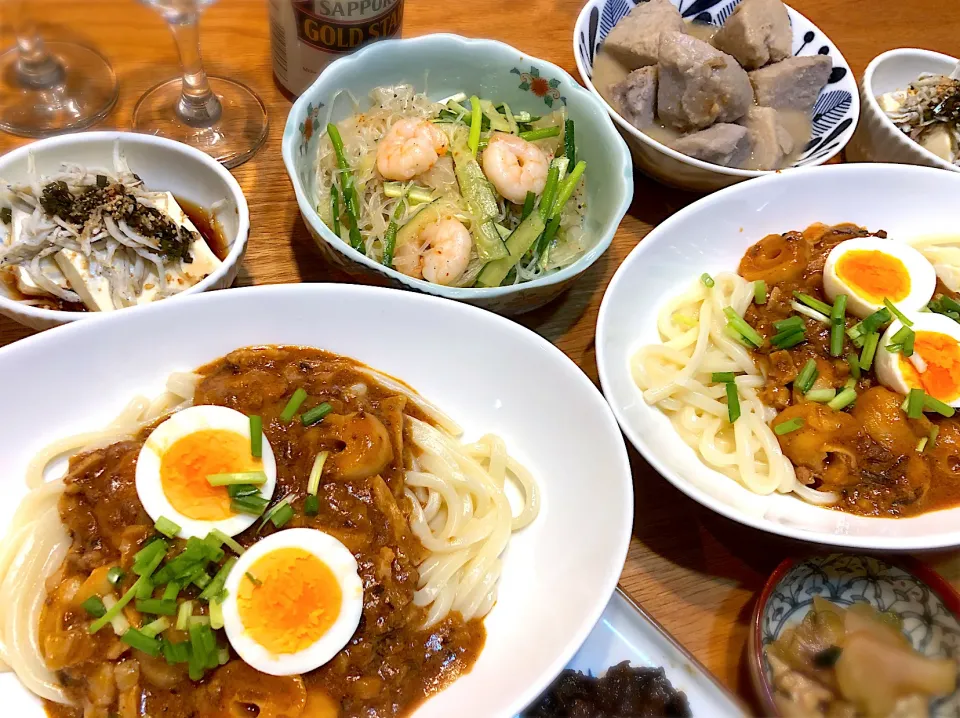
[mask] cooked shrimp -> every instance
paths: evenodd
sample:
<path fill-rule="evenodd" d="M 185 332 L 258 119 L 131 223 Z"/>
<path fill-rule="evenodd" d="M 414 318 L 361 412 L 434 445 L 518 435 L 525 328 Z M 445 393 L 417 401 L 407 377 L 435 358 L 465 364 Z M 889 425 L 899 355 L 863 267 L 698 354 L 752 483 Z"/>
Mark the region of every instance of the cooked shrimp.
<path fill-rule="evenodd" d="M 415 239 L 409 241 L 397 248 L 394 258 L 394 267 L 402 273 L 415 278 L 422 278 L 430 282 L 442 285 L 450 285 L 462 275 L 468 266 L 472 245 L 472 239 L 468 229 L 459 221 L 453 218 L 444 218 L 426 226 Z"/>
<path fill-rule="evenodd" d="M 501 195 L 512 202 L 522 204 L 526 198 L 527 192 L 531 191 L 538 196 L 543 192 L 547 177 L 549 161 L 543 151 L 534 144 L 514 135 L 499 133 L 494 133 L 482 155 L 483 172 Z"/>
<path fill-rule="evenodd" d="M 409 119 L 402 119 L 394 123 L 377 145 L 377 169 L 383 177 L 389 180 L 399 180 L 406 181 L 432 168 L 439 158 L 446 153 L 448 140 L 446 134 L 433 124 L 425 120 Z"/>

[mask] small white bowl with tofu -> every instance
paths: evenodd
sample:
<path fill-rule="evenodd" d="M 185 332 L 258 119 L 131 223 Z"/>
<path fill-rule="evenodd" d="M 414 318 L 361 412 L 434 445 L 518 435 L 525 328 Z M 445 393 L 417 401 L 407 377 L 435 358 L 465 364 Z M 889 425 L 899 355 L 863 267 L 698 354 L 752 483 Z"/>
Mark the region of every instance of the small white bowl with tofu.
<path fill-rule="evenodd" d="M 920 142 L 913 140 L 896 125 L 887 114 L 901 109 L 906 89 L 922 75 L 949 76 L 959 61 L 948 55 L 923 49 L 899 48 L 882 53 L 869 63 L 860 82 L 861 101 L 863 109 L 861 119 L 847 152 L 848 158 L 854 161 L 866 161 L 917 165 L 933 167 L 959 172 L 960 166 L 948 158 L 958 154 L 957 140 L 948 133 L 942 123 L 932 132 L 925 132 Z"/>
<path fill-rule="evenodd" d="M 748 179 L 794 167 L 821 165 L 838 154 L 851 137 L 859 116 L 859 97 L 853 74 L 839 50 L 812 22 L 779 0 L 716 0 L 710 3 L 692 3 L 681 0 L 646 0 L 630 3 L 619 0 L 588 0 L 577 20 L 573 40 L 575 60 L 585 85 L 602 100 L 630 148 L 635 164 L 648 175 L 668 185 L 696 191 L 711 191 Z"/>
<path fill-rule="evenodd" d="M 203 153 L 178 142 L 143 134 L 103 131 L 64 135 L 29 144 L 0 157 L 0 313 L 33 329 L 42 330 L 103 313 L 231 286 L 245 252 L 249 226 L 248 206 L 238 182 L 220 164 Z"/>

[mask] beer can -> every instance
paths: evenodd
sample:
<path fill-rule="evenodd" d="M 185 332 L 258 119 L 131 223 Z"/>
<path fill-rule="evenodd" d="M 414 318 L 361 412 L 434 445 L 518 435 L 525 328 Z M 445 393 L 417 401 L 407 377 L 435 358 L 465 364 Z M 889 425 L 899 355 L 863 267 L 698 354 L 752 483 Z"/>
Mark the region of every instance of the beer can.
<path fill-rule="evenodd" d="M 352 52 L 368 42 L 399 36 L 402 25 L 404 0 L 268 0 L 269 10 L 273 71 L 277 84 L 291 96 L 298 96 L 311 84 L 325 67 L 339 57 Z"/>

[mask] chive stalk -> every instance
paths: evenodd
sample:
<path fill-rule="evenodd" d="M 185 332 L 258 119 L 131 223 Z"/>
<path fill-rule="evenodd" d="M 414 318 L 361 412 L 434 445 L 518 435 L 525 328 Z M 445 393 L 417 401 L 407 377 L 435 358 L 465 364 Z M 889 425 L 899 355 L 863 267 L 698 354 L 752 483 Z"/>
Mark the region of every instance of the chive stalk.
<path fill-rule="evenodd" d="M 480 137 L 482 121 L 482 110 L 479 98 L 475 95 L 470 97 L 471 109 L 471 119 L 468 142 L 469 149 L 473 157 L 476 157 L 480 142 Z"/>
<path fill-rule="evenodd" d="M 307 392 L 302 388 L 297 388 L 294 393 L 288 401 L 280 415 L 280 419 L 287 424 L 292 420 L 294 415 L 300 407 L 307 397 Z"/>
<path fill-rule="evenodd" d="M 776 435 L 781 436 L 792 432 L 798 430 L 804 426 L 804 419 L 799 417 L 794 418 L 776 425 L 775 424 L 774 431 Z"/>
<path fill-rule="evenodd" d="M 805 394 L 810 391 L 818 376 L 818 371 L 816 361 L 810 358 L 806 363 L 797 376 L 794 383 L 798 390 Z"/>
<path fill-rule="evenodd" d="M 762 346 L 764 341 L 760 334 L 752 327 L 731 307 L 726 307 L 723 311 L 728 320 L 728 326 L 730 326 L 748 341 L 758 348 Z"/>
<path fill-rule="evenodd" d="M 561 131 L 559 126 L 551 126 L 553 127 L 541 128 L 519 133 L 520 138 L 530 142 L 541 140 L 558 136 L 560 135 Z"/>
<path fill-rule="evenodd" d="M 319 422 L 327 415 L 333 411 L 333 407 L 327 402 L 324 402 L 304 412 L 301 416 L 301 423 L 305 426 L 311 426 Z"/>
<path fill-rule="evenodd" d="M 256 458 L 262 458 L 262 417 L 257 415 L 250 415 L 249 419 L 251 443 L 251 455 Z"/>
<path fill-rule="evenodd" d="M 324 465 L 329 455 L 329 451 L 321 451 L 316 455 L 309 477 L 307 491 L 309 495 L 316 496 L 318 489 Z"/>
<path fill-rule="evenodd" d="M 734 423 L 741 415 L 741 409 L 738 392 L 735 382 L 728 382 L 726 385 L 726 393 L 728 409 L 728 418 L 730 423 Z"/>
<path fill-rule="evenodd" d="M 797 291 L 793 291 L 793 296 L 801 303 L 829 317 L 833 310 L 832 306 L 805 293 Z"/>
<path fill-rule="evenodd" d="M 206 477 L 208 483 L 212 486 L 253 485 L 262 485 L 267 481 L 267 477 L 264 471 L 258 469 L 257 471 L 239 472 L 212 474 Z"/>
<path fill-rule="evenodd" d="M 765 280 L 757 280 L 753 283 L 754 295 L 754 303 L 758 305 L 764 305 L 767 301 L 767 286 Z"/>

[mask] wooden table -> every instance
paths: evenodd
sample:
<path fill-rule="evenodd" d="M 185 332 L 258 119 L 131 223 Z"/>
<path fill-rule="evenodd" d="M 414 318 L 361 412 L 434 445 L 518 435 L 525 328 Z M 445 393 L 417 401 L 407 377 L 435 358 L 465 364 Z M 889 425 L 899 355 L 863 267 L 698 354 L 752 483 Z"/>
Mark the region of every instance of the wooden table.
<path fill-rule="evenodd" d="M 780 559 L 810 549 L 739 526 L 701 508 L 657 475 L 636 452 L 630 451 L 635 480 L 634 536 L 620 584 L 727 686 L 752 702 L 745 666 L 746 634 L 754 596 Z M 314 248 L 301 218 L 280 156 L 280 140 L 290 104 L 272 82 L 266 0 L 223 0 L 204 14 L 201 31 L 207 70 L 243 80 L 258 91 L 269 109 L 270 135 L 257 157 L 234 171 L 250 203 L 251 229 L 248 252 L 238 280 L 240 285 L 288 282 L 348 281 L 347 277 L 325 265 Z M 146 88 L 179 72 L 177 54 L 171 38 L 158 14 L 130 0 L 63 3 L 58 0 L 35 0 L 29 3 L 47 35 L 83 40 L 97 46 L 114 64 L 120 83 L 120 102 L 103 126 L 128 128 L 133 105 Z M 841 49 L 858 78 L 872 57 L 894 47 L 914 46 L 955 54 L 960 28 L 960 8 L 933 0 L 874 0 L 868 3 L 845 0 L 793 0 L 793 5 L 826 32 Z M 576 77 L 571 35 L 581 0 L 489 0 L 485 3 L 406 0 L 404 37 L 440 31 L 501 40 L 560 65 Z M 604 289 L 623 258 L 657 224 L 698 196 L 666 188 L 637 174 L 635 200 L 608 253 L 559 301 L 519 320 L 562 348 L 592 380 L 597 381 L 594 341 L 595 321 Z M 0 346 L 18 340 L 32 332 L 0 317 Z M 22 140 L 0 134 L 0 153 L 22 144 Z M 0 18 L 1 46 L 10 45 L 9 31 Z"/>

